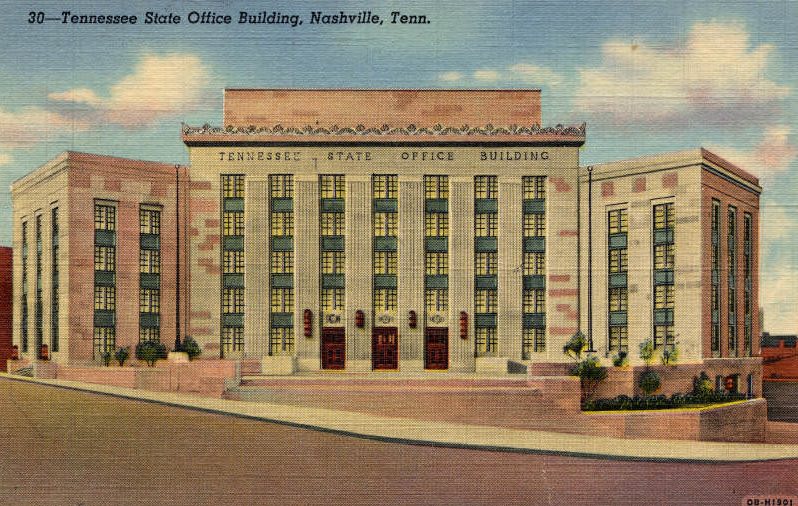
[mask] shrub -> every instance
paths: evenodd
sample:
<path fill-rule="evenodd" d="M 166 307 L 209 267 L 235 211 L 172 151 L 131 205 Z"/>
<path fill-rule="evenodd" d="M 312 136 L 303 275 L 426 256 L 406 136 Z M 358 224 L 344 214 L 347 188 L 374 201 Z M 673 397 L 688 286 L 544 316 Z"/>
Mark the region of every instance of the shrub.
<path fill-rule="evenodd" d="M 129 358 L 129 347 L 120 347 L 115 351 L 114 357 L 121 367 L 123 366 L 125 361 Z"/>
<path fill-rule="evenodd" d="M 198 343 L 190 336 L 186 336 L 182 344 L 182 351 L 186 352 L 190 360 L 192 360 L 196 357 L 200 355 L 202 351 Z"/>
<path fill-rule="evenodd" d="M 712 382 L 706 372 L 702 371 L 699 376 L 693 378 L 693 388 L 691 394 L 694 396 L 702 398 L 706 398 L 710 396 L 714 393 L 714 387 Z"/>
<path fill-rule="evenodd" d="M 137 344 L 135 352 L 137 359 L 144 361 L 151 367 L 153 367 L 156 361 L 161 358 L 165 358 L 167 353 L 166 346 L 162 343 L 158 341 L 142 341 Z"/>
<path fill-rule="evenodd" d="M 599 383 L 607 377 L 607 369 L 599 364 L 599 359 L 595 356 L 591 355 L 576 364 L 572 370 L 572 375 L 579 377 L 581 386 L 583 402 L 591 398 Z"/>
<path fill-rule="evenodd" d="M 657 372 L 653 371 L 645 371 L 641 376 L 639 382 L 639 386 L 646 396 L 648 396 L 660 388 L 661 382 L 660 376 Z"/>
<path fill-rule="evenodd" d="M 640 351 L 639 356 L 645 363 L 648 367 L 652 362 L 654 358 L 655 349 L 653 340 L 650 339 L 640 344 Z"/>
<path fill-rule="evenodd" d="M 613 365 L 616 367 L 622 367 L 628 365 L 628 356 L 627 352 L 623 351 L 619 351 L 618 354 L 613 357 Z"/>
<path fill-rule="evenodd" d="M 713 392 L 708 398 L 700 398 L 691 394 L 674 393 L 669 399 L 666 395 L 629 397 L 624 395 L 609 399 L 599 399 L 586 401 L 583 405 L 583 410 L 633 410 L 678 408 L 686 406 L 728 402 L 745 399 L 745 395 L 737 393 L 729 394 Z"/>
<path fill-rule="evenodd" d="M 587 345 L 587 339 L 581 331 L 577 331 L 563 347 L 563 353 L 577 361 L 581 360 L 581 355 L 584 349 Z"/>
<path fill-rule="evenodd" d="M 101 358 L 105 366 L 109 366 L 111 361 L 112 355 L 110 351 L 106 351 L 101 354 Z"/>
<path fill-rule="evenodd" d="M 663 365 L 671 365 L 676 363 L 678 359 L 679 353 L 678 349 L 674 344 L 673 348 L 667 348 L 663 349 L 661 357 L 661 361 Z"/>

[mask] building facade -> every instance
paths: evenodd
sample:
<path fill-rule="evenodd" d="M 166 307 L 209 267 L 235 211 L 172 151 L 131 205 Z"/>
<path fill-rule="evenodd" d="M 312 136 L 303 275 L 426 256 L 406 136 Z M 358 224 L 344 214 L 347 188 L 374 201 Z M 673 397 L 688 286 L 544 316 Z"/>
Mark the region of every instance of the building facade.
<path fill-rule="evenodd" d="M 758 180 L 703 149 L 580 168 L 578 151 L 585 141 L 585 126 L 541 128 L 540 91 L 356 90 L 266 90 L 226 89 L 223 126 L 183 127 L 182 138 L 190 153 L 190 168 L 68 153 L 13 184 L 15 271 L 15 342 L 28 357 L 57 334 L 61 345 L 52 357 L 62 361 L 96 360 L 102 350 L 155 338 L 171 345 L 177 330 L 198 340 L 204 356 L 260 362 L 263 373 L 397 371 L 505 372 L 517 366 L 565 362 L 562 346 L 578 330 L 588 334 L 593 350 L 605 361 L 624 350 L 635 363 L 639 343 L 651 338 L 659 349 L 679 348 L 680 361 L 730 364 L 744 374 L 756 367 L 758 324 Z M 61 259 L 57 277 L 47 267 L 53 258 Z"/>

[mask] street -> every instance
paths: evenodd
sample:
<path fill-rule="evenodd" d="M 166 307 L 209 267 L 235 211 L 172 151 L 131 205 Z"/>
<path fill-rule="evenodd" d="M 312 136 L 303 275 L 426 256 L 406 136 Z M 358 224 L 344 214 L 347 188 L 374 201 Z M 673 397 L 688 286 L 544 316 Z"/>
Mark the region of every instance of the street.
<path fill-rule="evenodd" d="M 380 442 L 137 401 L 0 379 L 0 504 L 506 504 L 648 504 L 652 503 L 737 504 L 749 494 L 798 494 L 795 478 L 798 461 L 728 464 L 683 464 L 608 460 L 418 446 Z"/>

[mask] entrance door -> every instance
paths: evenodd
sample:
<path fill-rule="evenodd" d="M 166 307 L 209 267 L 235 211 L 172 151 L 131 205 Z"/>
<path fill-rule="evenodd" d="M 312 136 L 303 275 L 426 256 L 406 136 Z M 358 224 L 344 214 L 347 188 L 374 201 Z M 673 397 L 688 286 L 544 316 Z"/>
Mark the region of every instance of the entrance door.
<path fill-rule="evenodd" d="M 377 327 L 373 329 L 372 350 L 372 355 L 373 369 L 398 369 L 398 331 L 396 327 Z"/>
<path fill-rule="evenodd" d="M 321 355 L 322 369 L 344 369 L 345 365 L 345 329 L 341 327 L 323 327 L 321 334 Z"/>
<path fill-rule="evenodd" d="M 448 328 L 439 328 L 427 327 L 425 335 L 425 369 L 448 369 Z"/>

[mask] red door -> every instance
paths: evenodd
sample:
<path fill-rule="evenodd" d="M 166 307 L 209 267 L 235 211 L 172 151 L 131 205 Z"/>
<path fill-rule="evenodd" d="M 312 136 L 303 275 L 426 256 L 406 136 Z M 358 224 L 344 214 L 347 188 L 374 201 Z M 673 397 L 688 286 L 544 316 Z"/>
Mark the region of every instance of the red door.
<path fill-rule="evenodd" d="M 448 369 L 448 328 L 437 328 L 427 327 L 425 335 L 425 369 Z"/>
<path fill-rule="evenodd" d="M 372 355 L 373 369 L 398 369 L 398 332 L 396 327 L 377 327 L 373 329 L 372 350 Z"/>
<path fill-rule="evenodd" d="M 323 327 L 321 334 L 321 353 L 322 369 L 344 369 L 345 365 L 345 329 L 336 327 Z"/>

